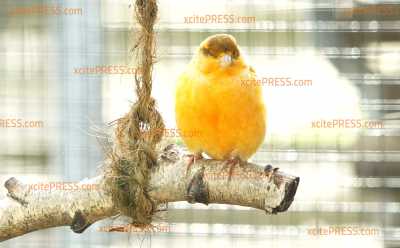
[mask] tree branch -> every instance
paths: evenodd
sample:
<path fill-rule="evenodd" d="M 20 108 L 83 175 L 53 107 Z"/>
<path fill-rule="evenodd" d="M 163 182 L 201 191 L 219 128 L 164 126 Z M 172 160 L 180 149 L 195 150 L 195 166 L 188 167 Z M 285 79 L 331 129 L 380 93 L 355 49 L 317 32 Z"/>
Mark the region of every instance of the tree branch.
<path fill-rule="evenodd" d="M 171 143 L 159 152 L 158 165 L 151 173 L 151 179 L 149 185 L 149 195 L 157 205 L 170 202 L 185 201 L 192 203 L 198 202 L 206 204 L 215 203 L 231 204 L 251 207 L 263 210 L 270 214 L 286 211 L 292 203 L 299 182 L 299 178 L 281 172 L 269 166 L 263 168 L 250 163 L 240 166 L 236 166 L 230 180 L 228 174 L 229 168 L 226 167 L 223 161 L 209 160 L 199 160 L 187 171 L 187 160 L 182 150 Z M 82 181 L 79 184 L 95 184 L 103 185 L 95 190 L 73 190 L 47 189 L 35 190 L 13 178 L 6 181 L 5 186 L 8 191 L 8 197 L 0 201 L 0 242 L 37 230 L 53 227 L 69 225 L 74 232 L 80 233 L 93 223 L 102 219 L 118 214 L 118 210 L 114 207 L 111 197 L 107 192 L 106 185 L 102 184 L 103 175 Z"/>

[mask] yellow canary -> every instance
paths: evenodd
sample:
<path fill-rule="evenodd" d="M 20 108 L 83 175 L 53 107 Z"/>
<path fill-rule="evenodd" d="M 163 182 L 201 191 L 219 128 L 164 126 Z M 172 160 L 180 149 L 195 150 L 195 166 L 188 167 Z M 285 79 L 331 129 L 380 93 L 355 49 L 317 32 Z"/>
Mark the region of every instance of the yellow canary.
<path fill-rule="evenodd" d="M 255 153 L 264 140 L 266 127 L 266 112 L 262 97 L 262 90 L 260 85 L 249 85 L 243 82 L 255 81 L 256 77 L 254 70 L 245 63 L 233 36 L 225 34 L 218 34 L 209 37 L 201 43 L 199 48 L 184 72 L 180 77 L 176 88 L 175 107 L 177 127 L 183 132 L 192 132 L 196 131 L 198 135 L 189 137 L 182 137 L 183 141 L 190 151 L 198 156 L 205 153 L 212 158 L 219 160 L 239 159 L 239 161 L 245 161 Z"/>

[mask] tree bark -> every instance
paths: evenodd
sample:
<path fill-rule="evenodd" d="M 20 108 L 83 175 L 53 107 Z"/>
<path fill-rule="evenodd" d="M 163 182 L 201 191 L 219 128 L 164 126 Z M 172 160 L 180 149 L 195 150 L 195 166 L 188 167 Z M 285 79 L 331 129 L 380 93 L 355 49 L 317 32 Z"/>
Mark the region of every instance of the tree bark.
<path fill-rule="evenodd" d="M 233 173 L 229 176 L 229 167 L 222 161 L 207 159 L 198 160 L 188 169 L 188 161 L 182 150 L 171 144 L 162 149 L 159 156 L 157 167 L 152 170 L 149 186 L 149 193 L 153 201 L 158 205 L 170 202 L 183 201 L 208 204 L 214 203 L 240 205 L 264 210 L 268 214 L 274 214 L 287 210 L 293 201 L 299 181 L 299 177 L 291 176 L 269 166 L 263 167 L 248 163 L 243 165 L 236 165 L 233 169 Z M 118 214 L 118 210 L 114 207 L 111 196 L 107 192 L 106 185 L 102 184 L 103 180 L 103 175 L 94 178 L 81 181 L 76 187 L 80 190 L 70 189 L 50 188 L 37 190 L 20 182 L 16 178 L 11 178 L 4 183 L 8 193 L 7 197 L 0 201 L 0 242 L 34 231 L 46 228 L 69 225 L 75 233 L 80 233 L 93 223 L 102 219 Z M 82 185 L 100 185 L 95 189 L 83 189 Z"/>

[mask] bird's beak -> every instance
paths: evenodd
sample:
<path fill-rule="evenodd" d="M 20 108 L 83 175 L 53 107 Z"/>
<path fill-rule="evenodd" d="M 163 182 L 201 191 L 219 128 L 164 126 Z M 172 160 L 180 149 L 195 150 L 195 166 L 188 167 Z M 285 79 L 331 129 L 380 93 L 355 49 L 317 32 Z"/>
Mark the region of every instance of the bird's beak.
<path fill-rule="evenodd" d="M 224 55 L 220 58 L 220 65 L 223 67 L 227 67 L 231 65 L 232 63 L 232 59 L 231 55 L 226 54 Z"/>

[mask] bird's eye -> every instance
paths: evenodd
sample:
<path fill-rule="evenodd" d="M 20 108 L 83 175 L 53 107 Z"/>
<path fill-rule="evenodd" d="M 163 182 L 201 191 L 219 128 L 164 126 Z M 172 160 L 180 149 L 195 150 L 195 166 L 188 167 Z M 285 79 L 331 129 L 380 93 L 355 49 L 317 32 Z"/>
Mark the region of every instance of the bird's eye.
<path fill-rule="evenodd" d="M 201 49 L 201 51 L 202 53 L 207 56 L 211 56 L 210 50 L 204 47 Z"/>

